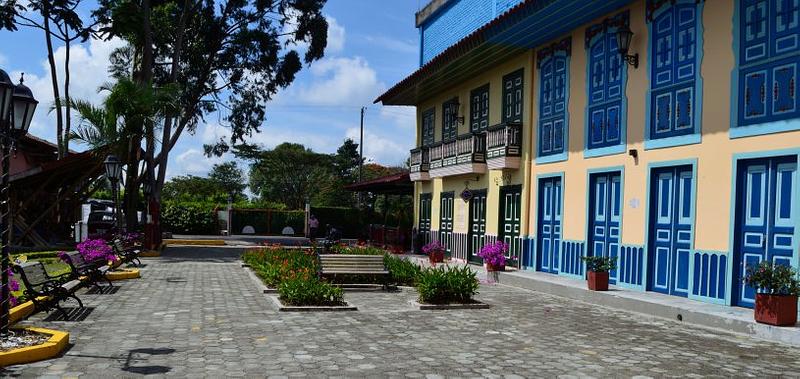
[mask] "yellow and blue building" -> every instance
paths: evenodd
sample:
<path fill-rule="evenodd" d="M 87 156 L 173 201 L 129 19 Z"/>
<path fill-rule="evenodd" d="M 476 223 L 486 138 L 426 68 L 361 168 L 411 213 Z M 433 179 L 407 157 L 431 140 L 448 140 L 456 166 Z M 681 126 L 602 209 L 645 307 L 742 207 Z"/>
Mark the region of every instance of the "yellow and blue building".
<path fill-rule="evenodd" d="M 420 68 L 376 99 L 386 105 L 412 105 L 417 107 L 417 144 L 411 152 L 411 176 L 415 183 L 415 224 L 426 240 L 441 240 L 453 258 L 476 262 L 475 252 L 488 242 L 502 239 L 511 245 L 510 257 L 517 267 L 581 279 L 586 274 L 581 255 L 615 256 L 619 266 L 611 275 L 615 285 L 728 305 L 752 307 L 755 291 L 741 283 L 746 267 L 764 260 L 800 267 L 800 108 L 798 75 L 800 70 L 800 0 L 433 0 L 415 16 L 420 33 Z"/>

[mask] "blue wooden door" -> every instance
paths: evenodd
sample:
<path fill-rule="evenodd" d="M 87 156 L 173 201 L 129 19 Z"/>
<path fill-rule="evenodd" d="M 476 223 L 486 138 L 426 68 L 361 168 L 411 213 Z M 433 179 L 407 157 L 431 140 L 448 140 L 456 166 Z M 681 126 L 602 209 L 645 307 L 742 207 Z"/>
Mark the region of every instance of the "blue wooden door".
<path fill-rule="evenodd" d="M 765 259 L 778 264 L 790 265 L 798 246 L 795 230 L 800 212 L 797 203 L 798 185 L 797 156 L 751 160 L 741 164 L 737 174 L 737 197 L 734 256 L 736 272 L 734 276 L 734 302 L 741 306 L 754 307 L 755 289 L 742 283 L 748 265 L 757 265 Z"/>
<path fill-rule="evenodd" d="M 550 178 L 540 179 L 539 184 L 538 198 L 537 257 L 537 270 L 544 272 L 555 273 L 559 273 L 559 257 L 561 245 L 561 217 L 562 185 L 561 178 Z"/>
<path fill-rule="evenodd" d="M 652 171 L 651 178 L 648 257 L 648 289 L 667 294 L 687 297 L 689 288 L 689 261 L 693 238 L 692 226 L 694 211 L 693 198 L 694 178 L 691 166 L 680 166 L 655 169 Z"/>
<path fill-rule="evenodd" d="M 589 233 L 590 239 L 588 255 L 593 256 L 603 256 L 617 258 L 620 240 L 620 235 L 622 204 L 621 190 L 622 190 L 621 176 L 620 172 L 594 174 L 590 176 L 590 186 Z M 613 270 L 610 274 L 610 283 L 616 284 L 617 271 Z"/>

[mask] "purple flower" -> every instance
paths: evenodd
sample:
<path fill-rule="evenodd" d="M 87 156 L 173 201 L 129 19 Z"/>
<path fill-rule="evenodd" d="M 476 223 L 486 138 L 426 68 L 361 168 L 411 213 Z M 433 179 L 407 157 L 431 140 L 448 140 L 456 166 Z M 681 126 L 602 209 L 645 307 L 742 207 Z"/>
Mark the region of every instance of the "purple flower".
<path fill-rule="evenodd" d="M 97 260 L 116 261 L 117 258 L 113 251 L 112 247 L 107 244 L 103 239 L 89 239 L 77 245 L 78 251 L 86 261 L 92 261 Z"/>
<path fill-rule="evenodd" d="M 433 254 L 434 253 L 443 252 L 445 251 L 445 247 L 438 241 L 433 241 L 423 246 L 422 250 L 424 254 L 429 255 Z"/>
<path fill-rule="evenodd" d="M 508 251 L 508 245 L 501 241 L 496 242 L 491 244 L 486 245 L 478 252 L 477 256 L 482 258 L 485 263 L 495 266 L 504 266 L 506 262 L 506 257 L 505 255 Z"/>
<path fill-rule="evenodd" d="M 15 280 L 10 280 L 9 283 L 9 289 L 12 291 L 19 291 L 20 289 L 19 283 Z"/>

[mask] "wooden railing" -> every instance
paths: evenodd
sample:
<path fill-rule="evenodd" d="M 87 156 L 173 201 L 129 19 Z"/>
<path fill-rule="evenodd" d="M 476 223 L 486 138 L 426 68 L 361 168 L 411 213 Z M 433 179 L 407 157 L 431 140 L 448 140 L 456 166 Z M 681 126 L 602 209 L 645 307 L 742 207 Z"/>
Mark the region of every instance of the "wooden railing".
<path fill-rule="evenodd" d="M 427 172 L 430 167 L 430 149 L 427 147 L 422 147 L 415 149 L 411 150 L 410 169 L 411 172 Z"/>
<path fill-rule="evenodd" d="M 502 123 L 488 128 L 486 139 L 488 157 L 491 158 L 501 156 L 519 156 L 521 151 L 522 129 L 520 123 Z"/>
<path fill-rule="evenodd" d="M 471 133 L 459 136 L 455 139 L 438 143 L 430 147 L 429 160 L 430 158 L 430 168 L 434 169 L 453 165 L 471 163 L 485 163 L 486 151 L 486 133 Z"/>

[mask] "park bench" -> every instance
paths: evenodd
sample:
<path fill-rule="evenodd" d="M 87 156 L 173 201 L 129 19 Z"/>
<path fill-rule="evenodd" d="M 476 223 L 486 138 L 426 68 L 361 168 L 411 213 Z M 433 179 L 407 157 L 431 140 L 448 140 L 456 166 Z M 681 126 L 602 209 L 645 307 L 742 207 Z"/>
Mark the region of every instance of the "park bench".
<path fill-rule="evenodd" d="M 116 255 L 120 258 L 119 264 L 124 264 L 129 263 L 135 265 L 141 265 L 141 262 L 138 257 L 142 250 L 137 246 L 126 246 L 121 239 L 115 239 L 112 246 L 114 250 Z"/>
<path fill-rule="evenodd" d="M 319 273 L 320 277 L 335 277 L 339 275 L 355 275 L 374 276 L 381 277 L 384 289 L 388 288 L 388 279 L 391 272 L 386 268 L 383 255 L 354 255 L 332 254 L 319 254 L 318 258 L 320 269 Z"/>
<path fill-rule="evenodd" d="M 48 274 L 43 264 L 38 261 L 30 261 L 18 265 L 14 265 L 13 269 L 20 277 L 25 287 L 24 293 L 26 297 L 34 303 L 35 312 L 44 311 L 48 312 L 55 307 L 66 319 L 70 316 L 60 305 L 60 303 L 70 298 L 75 299 L 78 303 L 80 308 L 83 308 L 83 302 L 74 294 L 81 286 L 80 280 L 76 279 L 72 279 L 69 273 L 53 277 Z"/>
<path fill-rule="evenodd" d="M 105 260 L 101 259 L 93 261 L 88 261 L 84 259 L 83 255 L 76 251 L 74 252 L 65 253 L 65 260 L 71 269 L 72 279 L 78 279 L 85 276 L 85 281 L 98 289 L 101 289 L 98 283 L 101 281 L 106 281 L 111 288 L 113 285 L 106 275 L 110 268 Z"/>

